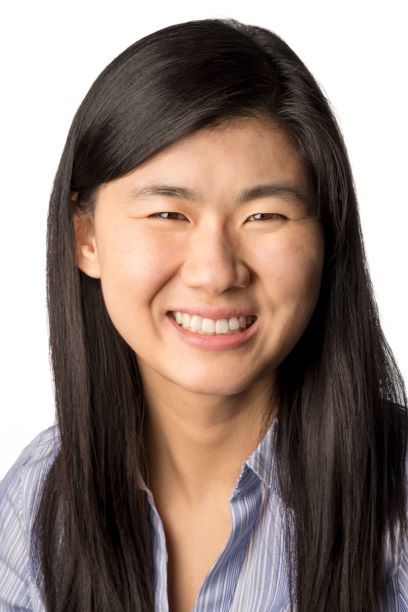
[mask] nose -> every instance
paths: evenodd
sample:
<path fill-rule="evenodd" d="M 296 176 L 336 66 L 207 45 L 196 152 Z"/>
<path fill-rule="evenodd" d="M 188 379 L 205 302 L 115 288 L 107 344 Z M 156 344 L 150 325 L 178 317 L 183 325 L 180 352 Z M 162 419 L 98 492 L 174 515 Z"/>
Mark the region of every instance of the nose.
<path fill-rule="evenodd" d="M 220 294 L 233 287 L 246 287 L 250 280 L 250 271 L 241 259 L 237 243 L 230 237 L 227 231 L 220 227 L 214 228 L 210 231 L 207 226 L 206 231 L 196 235 L 191 240 L 181 273 L 183 283 L 190 288 L 200 288 L 211 294 Z"/>

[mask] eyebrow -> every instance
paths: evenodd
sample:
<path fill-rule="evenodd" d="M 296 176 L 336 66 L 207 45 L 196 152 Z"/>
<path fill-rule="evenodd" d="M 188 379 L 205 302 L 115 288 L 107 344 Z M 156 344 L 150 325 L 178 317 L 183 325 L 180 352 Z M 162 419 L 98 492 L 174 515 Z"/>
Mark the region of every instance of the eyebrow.
<path fill-rule="evenodd" d="M 243 204 L 255 199 L 273 196 L 281 196 L 295 200 L 304 205 L 310 205 L 310 199 L 305 190 L 298 186 L 284 183 L 267 183 L 243 190 L 238 195 L 236 202 L 238 204 Z M 182 199 L 193 202 L 200 202 L 201 198 L 198 193 L 188 188 L 180 186 L 157 183 L 147 185 L 133 190 L 126 199 L 129 200 L 158 195 Z"/>

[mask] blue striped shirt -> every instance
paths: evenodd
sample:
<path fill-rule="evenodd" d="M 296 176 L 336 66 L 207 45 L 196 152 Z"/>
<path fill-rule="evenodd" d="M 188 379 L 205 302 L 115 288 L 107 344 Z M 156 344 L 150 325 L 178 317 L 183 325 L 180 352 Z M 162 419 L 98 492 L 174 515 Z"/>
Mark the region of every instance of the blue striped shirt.
<path fill-rule="evenodd" d="M 230 499 L 232 530 L 228 541 L 206 576 L 196 599 L 193 612 L 283 612 L 290 611 L 287 560 L 289 556 L 284 543 L 283 503 L 279 494 L 275 461 L 273 453 L 277 422 L 277 417 L 257 447 L 244 463 Z M 0 612 L 23 610 L 44 612 L 45 608 L 35 584 L 33 570 L 29 556 L 29 537 L 44 478 L 59 448 L 59 434 L 56 424 L 41 432 L 25 447 L 0 484 Z M 157 511 L 151 491 L 142 483 L 148 497 L 153 526 L 152 543 L 154 554 L 156 612 L 168 612 L 167 581 L 167 552 L 163 524 Z M 388 542 L 387 557 L 387 580 L 381 600 L 381 610 L 408 612 L 408 561 L 407 550 L 403 549 L 397 562 L 393 563 Z"/>

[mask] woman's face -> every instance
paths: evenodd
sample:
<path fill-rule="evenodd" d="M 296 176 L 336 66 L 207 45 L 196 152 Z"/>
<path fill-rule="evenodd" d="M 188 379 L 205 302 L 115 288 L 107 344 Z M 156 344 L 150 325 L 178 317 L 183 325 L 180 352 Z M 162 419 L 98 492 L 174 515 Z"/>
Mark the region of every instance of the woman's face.
<path fill-rule="evenodd" d="M 125 176 L 101 185 L 92 222 L 78 234 L 77 264 L 86 274 L 100 279 L 107 310 L 116 329 L 135 352 L 143 379 L 170 391 L 175 386 L 198 394 L 231 395 L 245 391 L 258 381 L 268 378 L 301 337 L 313 313 L 319 294 L 324 253 L 324 244 L 320 226 L 309 210 L 307 199 L 310 195 L 306 173 L 291 142 L 282 130 L 270 121 L 253 118 L 239 118 L 213 130 L 205 129 L 188 136 L 148 159 Z M 243 332 L 217 337 L 182 331 L 169 315 L 169 311 L 179 311 L 215 319 L 239 318 L 240 310 L 257 316 L 256 321 L 245 335 L 245 342 L 232 345 Z M 196 194 L 194 199 L 165 190 L 137 195 L 137 191 L 153 184 L 182 187 Z M 276 186 L 245 199 L 238 201 L 242 192 L 266 184 Z"/>

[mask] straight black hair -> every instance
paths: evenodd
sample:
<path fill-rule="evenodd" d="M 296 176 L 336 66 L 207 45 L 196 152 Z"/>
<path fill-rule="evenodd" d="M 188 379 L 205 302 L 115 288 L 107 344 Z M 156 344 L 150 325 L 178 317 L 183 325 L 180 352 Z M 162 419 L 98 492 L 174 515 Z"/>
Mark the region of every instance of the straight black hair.
<path fill-rule="evenodd" d="M 300 612 L 377 611 L 384 581 L 386 543 L 389 536 L 395 563 L 407 532 L 405 476 L 407 433 L 407 400 L 404 382 L 382 331 L 366 261 L 353 178 L 343 138 L 327 100 L 303 62 L 279 36 L 264 28 L 241 23 L 233 19 L 204 19 L 172 25 L 138 40 L 111 62 L 94 82 L 75 115 L 57 171 L 50 200 L 47 233 L 47 295 L 51 353 L 60 448 L 44 482 L 32 533 L 31 556 L 48 612 L 87 611 L 125 612 L 154 611 L 153 564 L 149 515 L 145 493 L 138 488 L 138 474 L 147 474 L 142 422 L 146 411 L 142 382 L 133 351 L 115 329 L 105 307 L 99 279 L 90 278 L 77 268 L 71 192 L 78 191 L 77 214 L 92 214 L 100 184 L 125 175 L 150 156 L 183 137 L 205 127 L 219 127 L 235 117 L 267 116 L 279 124 L 294 141 L 312 181 L 315 211 L 324 229 L 325 255 L 321 289 L 315 312 L 299 342 L 277 368 L 278 425 L 276 447 L 281 494 L 286 506 L 286 539 L 290 560 L 288 569 L 291 603 Z"/>

